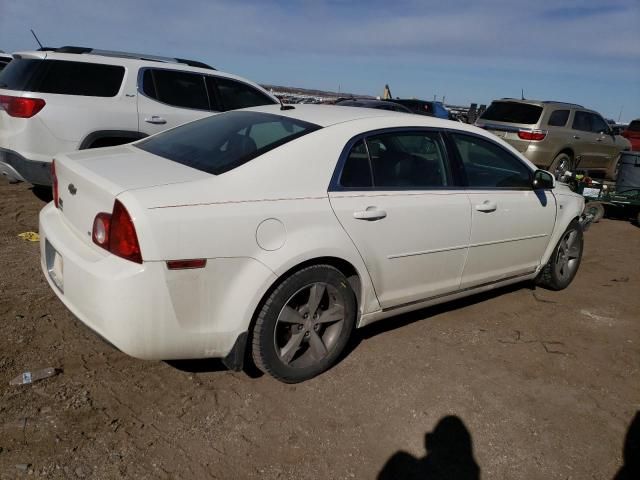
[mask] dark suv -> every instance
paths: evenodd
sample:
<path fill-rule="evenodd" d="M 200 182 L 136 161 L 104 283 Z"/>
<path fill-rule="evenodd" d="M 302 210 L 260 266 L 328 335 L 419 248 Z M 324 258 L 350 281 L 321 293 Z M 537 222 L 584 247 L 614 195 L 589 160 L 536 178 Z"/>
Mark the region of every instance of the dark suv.
<path fill-rule="evenodd" d="M 388 101 L 404 106 L 409 109 L 412 113 L 446 119 L 450 119 L 449 111 L 445 108 L 442 102 L 434 101 L 427 101 L 415 99 L 400 99 L 396 98 Z"/>

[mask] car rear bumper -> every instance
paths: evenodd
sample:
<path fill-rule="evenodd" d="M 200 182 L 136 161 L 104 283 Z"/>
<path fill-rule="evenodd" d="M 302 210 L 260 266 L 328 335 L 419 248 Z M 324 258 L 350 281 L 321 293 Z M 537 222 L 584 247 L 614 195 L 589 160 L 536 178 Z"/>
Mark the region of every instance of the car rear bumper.
<path fill-rule="evenodd" d="M 50 170 L 51 163 L 27 159 L 18 153 L 12 150 L 0 148 L 0 174 L 8 177 L 10 181 L 25 181 L 35 185 L 49 186 L 52 184 Z"/>
<path fill-rule="evenodd" d="M 236 310 L 237 318 L 233 319 L 233 309 L 223 309 L 226 297 L 234 308 L 246 307 L 248 303 L 237 302 L 233 279 L 228 274 L 234 270 L 246 270 L 251 267 L 250 276 L 258 278 L 262 274 L 269 276 L 274 274 L 261 264 L 251 259 L 236 259 L 249 265 L 244 268 L 228 259 L 210 260 L 204 269 L 169 271 L 165 262 L 145 262 L 138 264 L 112 255 L 85 241 L 66 222 L 61 212 L 51 203 L 40 212 L 41 268 L 48 283 L 63 303 L 79 320 L 109 343 L 130 356 L 148 360 L 159 360 L 226 357 L 230 354 L 239 355 L 234 348 L 239 336 L 247 330 L 250 318 L 246 319 L 240 310 Z M 221 277 L 214 283 L 221 291 L 210 291 L 207 276 Z M 234 288 L 234 292 L 225 291 L 225 285 Z"/>

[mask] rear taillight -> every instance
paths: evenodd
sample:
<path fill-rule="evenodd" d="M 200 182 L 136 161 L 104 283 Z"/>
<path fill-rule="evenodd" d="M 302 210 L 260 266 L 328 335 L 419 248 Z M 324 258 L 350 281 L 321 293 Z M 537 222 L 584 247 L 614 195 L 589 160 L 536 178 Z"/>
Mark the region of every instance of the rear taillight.
<path fill-rule="evenodd" d="M 53 191 L 53 198 L 55 206 L 57 209 L 59 206 L 58 181 L 56 173 L 55 159 L 54 159 L 51 164 L 52 189 Z"/>
<path fill-rule="evenodd" d="M 518 136 L 520 139 L 532 141 L 539 141 L 543 140 L 546 136 L 547 132 L 540 130 L 518 130 Z"/>
<path fill-rule="evenodd" d="M 137 263 L 142 263 L 142 258 L 135 227 L 129 214 L 124 206 L 120 201 L 116 200 L 111 214 L 103 212 L 99 213 L 94 219 L 92 235 L 93 242 L 99 246 L 118 256 Z"/>
<path fill-rule="evenodd" d="M 30 118 L 34 116 L 43 109 L 46 103 L 43 99 L 38 98 L 18 97 L 6 95 L 0 95 L 0 108 L 6 111 L 10 116 L 20 118 Z"/>

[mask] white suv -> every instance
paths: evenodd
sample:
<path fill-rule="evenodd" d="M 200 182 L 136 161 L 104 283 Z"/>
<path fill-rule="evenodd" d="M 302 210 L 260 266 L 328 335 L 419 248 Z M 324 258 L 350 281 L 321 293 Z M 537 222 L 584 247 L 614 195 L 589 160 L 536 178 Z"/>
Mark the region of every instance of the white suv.
<path fill-rule="evenodd" d="M 261 105 L 278 103 L 277 99 L 255 83 L 217 70 L 201 62 L 120 52 L 101 51 L 82 47 L 64 47 L 56 49 L 16 53 L 13 59 L 0 74 L 0 173 L 15 181 L 27 181 L 35 185 L 51 185 L 50 163 L 55 153 L 124 144 L 181 124 L 208 116 L 216 112 Z"/>

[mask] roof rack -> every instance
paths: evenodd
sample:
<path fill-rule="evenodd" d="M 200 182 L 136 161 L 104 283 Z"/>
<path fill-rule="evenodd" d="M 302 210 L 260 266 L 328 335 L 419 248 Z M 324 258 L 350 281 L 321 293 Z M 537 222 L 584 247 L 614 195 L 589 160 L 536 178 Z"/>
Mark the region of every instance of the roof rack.
<path fill-rule="evenodd" d="M 568 105 L 580 108 L 585 108 L 584 106 L 570 102 L 557 101 L 551 100 L 546 100 L 541 102 L 546 104 L 549 103 L 554 103 Z"/>
<path fill-rule="evenodd" d="M 47 47 L 40 48 L 39 51 L 50 51 L 58 53 L 81 54 L 91 54 L 104 56 L 152 61 L 167 63 L 179 63 L 194 67 L 216 70 L 214 67 L 199 61 L 180 58 L 167 57 L 152 55 L 140 54 L 128 52 L 103 50 L 88 47 L 72 46 L 65 46 L 57 48 Z"/>

